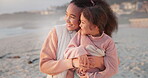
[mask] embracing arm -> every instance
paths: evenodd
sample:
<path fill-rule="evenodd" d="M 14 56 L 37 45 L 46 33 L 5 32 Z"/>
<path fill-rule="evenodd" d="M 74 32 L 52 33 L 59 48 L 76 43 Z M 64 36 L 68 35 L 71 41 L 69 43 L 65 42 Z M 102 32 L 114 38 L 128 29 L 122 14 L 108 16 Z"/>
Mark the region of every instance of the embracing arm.
<path fill-rule="evenodd" d="M 89 73 L 85 74 L 90 77 L 88 78 L 109 78 L 116 74 L 118 72 L 118 68 L 119 62 L 118 64 L 119 61 L 118 60 L 117 51 L 115 47 L 115 45 L 113 41 L 110 41 L 108 46 L 106 50 L 106 55 L 104 56 L 104 60 L 105 70 L 98 72 L 93 73 Z"/>
<path fill-rule="evenodd" d="M 57 45 L 58 47 L 57 43 L 58 45 L 58 39 L 56 33 L 56 29 L 54 28 L 49 34 L 42 47 L 40 55 L 40 65 L 39 67 L 41 72 L 51 75 L 55 75 L 60 73 L 68 69 L 73 68 L 72 65 L 72 60 L 70 59 L 57 60 L 56 57 Z"/>

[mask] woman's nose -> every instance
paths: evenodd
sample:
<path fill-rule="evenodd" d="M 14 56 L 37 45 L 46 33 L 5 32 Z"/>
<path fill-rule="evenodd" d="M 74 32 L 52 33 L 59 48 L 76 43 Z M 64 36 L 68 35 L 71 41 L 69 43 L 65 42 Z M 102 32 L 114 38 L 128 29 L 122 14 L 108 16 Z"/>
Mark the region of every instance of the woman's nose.
<path fill-rule="evenodd" d="M 65 21 L 68 23 L 70 23 L 70 18 L 69 17 L 65 17 Z"/>

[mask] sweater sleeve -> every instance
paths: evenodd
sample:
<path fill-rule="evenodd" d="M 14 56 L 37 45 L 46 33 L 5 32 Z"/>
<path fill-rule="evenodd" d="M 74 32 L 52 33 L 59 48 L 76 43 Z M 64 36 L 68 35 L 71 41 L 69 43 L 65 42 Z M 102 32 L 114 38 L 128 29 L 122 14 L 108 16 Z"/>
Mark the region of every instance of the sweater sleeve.
<path fill-rule="evenodd" d="M 58 40 L 56 32 L 56 31 L 55 27 L 54 29 L 52 29 L 48 36 L 43 44 L 40 54 L 40 64 L 39 68 L 40 66 L 40 71 L 47 74 L 51 75 L 55 75 L 60 73 L 68 69 L 72 68 L 72 60 L 70 59 L 66 59 L 58 60 L 56 59 L 56 55 Z"/>
<path fill-rule="evenodd" d="M 106 54 L 104 57 L 105 68 L 106 69 L 100 72 L 90 73 L 86 73 L 86 76 L 89 78 L 109 78 L 116 74 L 118 72 L 118 68 L 119 62 L 118 64 L 119 61 L 118 60 L 117 51 L 115 47 L 115 45 L 113 41 L 110 41 L 108 47 L 107 45 Z"/>
<path fill-rule="evenodd" d="M 85 49 L 84 45 L 81 45 L 81 39 L 82 37 L 80 31 L 78 31 L 74 37 L 73 37 L 68 45 L 68 46 L 65 51 L 64 53 L 64 57 L 67 58 L 73 58 L 78 57 L 85 54 L 88 54 L 86 50 Z"/>

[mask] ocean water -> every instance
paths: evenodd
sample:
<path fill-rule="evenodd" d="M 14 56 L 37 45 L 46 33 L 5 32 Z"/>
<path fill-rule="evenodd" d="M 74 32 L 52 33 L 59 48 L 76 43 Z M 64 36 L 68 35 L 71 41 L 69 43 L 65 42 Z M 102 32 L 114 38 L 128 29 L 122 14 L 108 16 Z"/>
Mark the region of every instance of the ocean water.
<path fill-rule="evenodd" d="M 0 29 L 0 39 L 11 37 L 16 36 L 27 34 L 31 33 L 44 32 L 50 30 L 48 28 L 36 29 L 25 29 L 21 27 L 18 27 L 14 28 L 8 28 Z"/>

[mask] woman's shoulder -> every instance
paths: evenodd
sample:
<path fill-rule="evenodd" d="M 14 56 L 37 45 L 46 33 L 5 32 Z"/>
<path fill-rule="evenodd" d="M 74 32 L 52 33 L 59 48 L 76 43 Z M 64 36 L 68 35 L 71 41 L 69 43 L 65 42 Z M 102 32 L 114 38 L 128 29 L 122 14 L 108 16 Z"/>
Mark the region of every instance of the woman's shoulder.
<path fill-rule="evenodd" d="M 48 35 L 48 36 L 54 34 L 52 35 L 57 35 L 58 33 L 62 33 L 63 31 L 64 28 L 65 30 L 65 26 L 63 25 L 57 25 L 53 27 L 52 27 L 49 32 Z"/>
<path fill-rule="evenodd" d="M 67 31 L 66 24 L 61 24 L 63 25 L 58 25 L 54 26 L 55 29 L 57 34 L 60 34 L 67 33 Z"/>
<path fill-rule="evenodd" d="M 58 25 L 54 26 L 55 29 L 61 31 L 64 29 L 66 29 L 66 24 L 61 24 L 63 25 Z"/>

